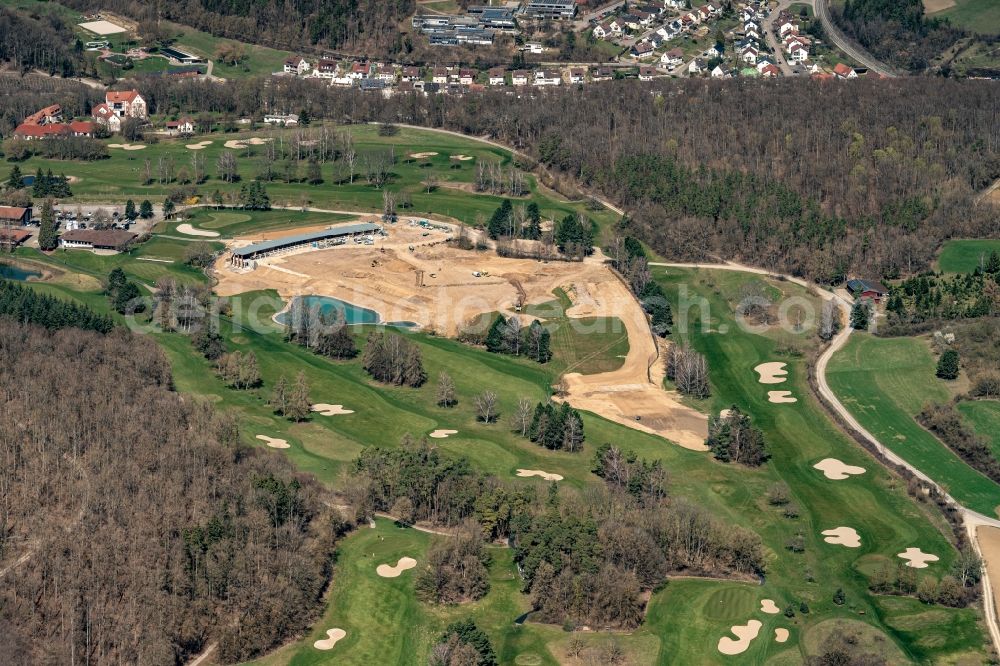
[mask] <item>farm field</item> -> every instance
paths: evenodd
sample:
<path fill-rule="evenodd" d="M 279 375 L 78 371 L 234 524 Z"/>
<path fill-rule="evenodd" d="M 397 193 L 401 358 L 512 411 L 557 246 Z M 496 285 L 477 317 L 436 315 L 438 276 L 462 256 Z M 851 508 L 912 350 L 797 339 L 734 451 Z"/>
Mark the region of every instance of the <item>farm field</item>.
<path fill-rule="evenodd" d="M 945 243 L 941 250 L 938 260 L 938 269 L 945 273 L 969 273 L 982 266 L 989 257 L 991 252 L 1000 252 L 1000 240 L 952 240 Z"/>
<path fill-rule="evenodd" d="M 817 347 L 813 324 L 755 333 L 737 327 L 733 309 L 747 283 L 773 299 L 795 296 L 816 308 L 816 298 L 794 284 L 724 271 L 656 268 L 652 275 L 668 292 L 680 323 L 680 285 L 709 305 L 708 315 L 692 307 L 674 336 L 706 354 L 711 371 L 712 396 L 696 405 L 712 415 L 735 404 L 750 413 L 769 444 L 772 460 L 758 469 L 718 463 L 709 453 L 689 450 L 585 412 L 586 443 L 578 454 L 547 450 L 511 432 L 506 421 L 519 399 L 545 400 L 563 370 L 593 373 L 614 369 L 629 350 L 628 341 L 612 335 L 581 339 L 571 326 L 563 330 L 567 293 L 555 288 L 548 302 L 527 309 L 530 315 L 551 307 L 553 361 L 547 364 L 491 354 L 449 339 L 421 333 L 401 333 L 418 345 L 430 381 L 419 389 L 390 387 L 371 382 L 358 359 L 336 363 L 288 342 L 271 317 L 286 304 L 273 289 L 231 295 L 220 328 L 228 350 L 256 353 L 264 387 L 250 392 L 229 390 L 184 334 L 151 332 L 171 361 L 177 390 L 237 417 L 243 443 L 266 448 L 256 435 L 286 439 L 290 448 L 268 453 L 284 456 L 331 488 L 339 487 L 353 460 L 366 445 L 397 446 L 405 436 L 421 437 L 440 427 L 459 431 L 434 443 L 447 454 L 467 457 L 473 467 L 509 483 L 545 493 L 550 485 L 537 478 L 516 478 L 516 469 L 537 469 L 562 475 L 561 492 L 570 495 L 604 483 L 590 471 L 595 448 L 608 441 L 647 459 L 664 461 L 670 497 L 700 506 L 722 520 L 760 533 L 768 555 L 768 572 L 761 584 L 718 580 L 673 579 L 651 596 L 646 623 L 630 634 L 564 632 L 561 627 L 528 622 L 517 628 L 512 620 L 528 609 L 508 549 L 493 549 L 492 592 L 478 603 L 440 608 L 417 601 L 410 573 L 389 581 L 373 575 L 372 565 L 405 555 L 420 559 L 436 537 L 379 520 L 374 530 L 362 525 L 342 542 L 324 617 L 296 641 L 260 660 L 264 664 L 356 664 L 420 662 L 445 625 L 470 614 L 490 635 L 502 663 L 571 664 L 566 651 L 570 639 L 578 635 L 594 646 L 615 640 L 635 663 L 736 663 L 716 648 L 731 626 L 759 618 L 765 626 L 743 658 L 753 662 L 798 663 L 818 652 L 831 635 L 848 630 L 880 643 L 890 663 L 982 661 L 984 640 L 977 610 L 924 605 L 912 598 L 880 597 L 867 591 L 868 577 L 906 548 L 918 547 L 941 558 L 920 575 L 943 576 L 956 556 L 939 515 L 907 498 L 904 484 L 884 471 L 825 417 L 806 383 L 806 357 Z M 76 299 L 106 312 L 109 303 L 97 283 L 115 266 L 148 287 L 163 277 L 207 284 L 207 276 L 181 263 L 188 247 L 204 239 L 183 240 L 176 221 L 161 224 L 151 240 L 130 254 L 103 257 L 82 251 L 17 251 L 16 258 L 62 271 L 59 281 L 26 283 L 34 289 Z M 322 213 L 281 210 L 258 212 L 197 208 L 185 222 L 222 235 L 209 243 L 236 236 L 322 224 L 341 218 Z M 307 377 L 313 402 L 340 403 L 355 413 L 292 423 L 274 414 L 266 399 L 281 375 L 291 380 L 301 371 Z M 413 152 L 418 144 L 433 152 L 504 156 L 479 144 L 424 132 L 379 138 L 376 128 L 355 128 L 368 146 L 396 140 Z M 769 360 L 787 363 L 788 379 L 780 388 L 792 391 L 797 403 L 772 404 L 752 368 Z M 499 393 L 500 423 L 477 423 L 471 398 L 488 388 Z M 827 456 L 866 469 L 862 476 L 833 481 L 812 466 Z M 443 370 L 453 377 L 460 404 L 450 409 L 436 406 L 434 385 Z M 841 526 L 856 528 L 862 542 L 858 549 L 827 543 L 819 532 Z M 331 652 L 319 652 L 311 644 L 335 626 L 349 633 Z M 795 511 L 767 503 L 767 493 L 777 483 L 786 483 Z M 794 609 L 794 618 L 759 613 L 761 599 Z M 419 187 L 419 167 L 401 163 L 398 183 Z M 542 213 L 578 210 L 582 204 L 543 199 Z M 485 197 L 455 188 L 454 198 L 464 207 Z M 775 643 L 773 630 L 779 626 L 790 630 L 788 643 Z M 471 174 L 471 167 L 453 170 L 442 163 L 442 173 Z M 360 347 L 371 327 L 353 330 Z M 846 604 L 831 601 L 837 588 L 845 591 Z M 602 225 L 614 219 L 597 213 Z M 800 541 L 801 553 L 787 548 Z"/>
<path fill-rule="evenodd" d="M 860 332 L 831 360 L 828 373 L 830 386 L 859 422 L 886 446 L 915 466 L 929 474 L 961 503 L 986 515 L 995 516 L 1000 505 L 1000 486 L 970 467 L 941 442 L 917 423 L 914 418 L 927 400 L 947 401 L 951 395 L 944 382 L 934 377 L 935 361 L 923 340 L 911 338 L 880 339 Z"/>
<path fill-rule="evenodd" d="M 991 0 L 940 0 L 924 0 L 928 15 L 937 18 L 945 18 L 954 25 L 984 35 L 991 35 L 1000 34 L 1000 5 Z"/>

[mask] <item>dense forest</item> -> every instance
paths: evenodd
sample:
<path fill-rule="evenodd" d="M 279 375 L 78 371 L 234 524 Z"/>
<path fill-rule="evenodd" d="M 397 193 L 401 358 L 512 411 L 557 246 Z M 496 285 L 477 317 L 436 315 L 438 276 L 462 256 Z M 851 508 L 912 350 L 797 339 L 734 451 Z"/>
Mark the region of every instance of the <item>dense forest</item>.
<path fill-rule="evenodd" d="M 164 3 L 147 0 L 67 0 L 63 3 L 80 11 L 111 11 L 123 14 L 140 22 L 164 18 L 217 35 L 256 44 L 296 51 L 308 45 L 325 48 L 378 49 L 381 53 L 399 51 L 401 47 L 400 23 L 414 12 L 415 0 L 260 0 L 253 2 L 242 0 L 190 0 Z"/>
<path fill-rule="evenodd" d="M 628 230 L 671 259 L 692 260 L 725 257 L 834 283 L 849 273 L 891 277 L 925 270 L 943 238 L 1000 236 L 1000 219 L 987 207 L 975 207 L 974 195 L 1000 176 L 1000 86 L 992 82 L 909 78 L 895 80 L 824 83 L 808 80 L 759 81 L 663 81 L 646 85 L 616 82 L 517 97 L 495 92 L 455 97 L 396 96 L 391 99 L 294 80 L 260 80 L 207 87 L 197 82 L 150 80 L 139 83 L 157 113 L 209 111 L 232 117 L 257 115 L 264 108 L 305 109 L 310 117 L 355 121 L 389 121 L 441 127 L 494 138 L 516 147 L 540 161 L 550 183 L 571 194 L 582 185 L 629 210 Z"/>
<path fill-rule="evenodd" d="M 76 41 L 71 30 L 60 17 L 54 14 L 40 15 L 30 15 L 5 7 L 0 7 L 0 60 L 10 63 L 19 70 L 26 71 L 37 68 L 48 73 L 68 76 L 75 73 L 80 59 L 80 54 L 72 49 Z"/>
<path fill-rule="evenodd" d="M 965 31 L 952 27 L 946 20 L 926 18 L 922 0 L 846 0 L 842 7 L 831 5 L 831 13 L 834 21 L 850 36 L 877 58 L 912 72 L 919 72 L 928 68 L 934 59 L 966 35 Z"/>
<path fill-rule="evenodd" d="M 311 624 L 328 581 L 335 538 L 346 526 L 320 500 L 320 488 L 311 480 L 298 476 L 284 458 L 239 446 L 235 421 L 173 393 L 168 362 L 153 342 L 134 337 L 119 328 L 105 335 L 71 328 L 53 331 L 0 318 L 0 651 L 6 663 L 182 663 L 217 639 L 219 658 L 240 662 L 271 648 Z"/>

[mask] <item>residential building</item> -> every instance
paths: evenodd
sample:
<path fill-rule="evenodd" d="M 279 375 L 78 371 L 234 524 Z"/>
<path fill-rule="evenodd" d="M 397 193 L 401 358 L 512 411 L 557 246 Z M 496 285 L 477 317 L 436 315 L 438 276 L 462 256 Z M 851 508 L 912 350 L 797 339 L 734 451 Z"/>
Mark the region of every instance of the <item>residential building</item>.
<path fill-rule="evenodd" d="M 193 134 L 195 129 L 195 125 L 193 120 L 189 118 L 182 118 L 182 119 L 166 122 L 165 127 L 169 135 L 178 135 Z"/>
<path fill-rule="evenodd" d="M 669 68 L 673 68 L 683 63 L 684 51 L 678 47 L 665 52 L 661 55 L 660 60 L 661 64 Z"/>
<path fill-rule="evenodd" d="M 503 67 L 494 67 L 488 71 L 488 81 L 490 86 L 500 86 L 505 84 L 505 77 L 506 73 Z"/>
<path fill-rule="evenodd" d="M 570 79 L 570 83 L 576 84 L 580 84 L 585 83 L 586 70 L 583 68 L 571 68 L 569 77 Z"/>
<path fill-rule="evenodd" d="M 127 90 L 125 91 L 107 91 L 105 104 L 114 114 L 120 118 L 133 118 L 148 119 L 148 111 L 146 102 L 137 90 Z"/>
<path fill-rule="evenodd" d="M 639 67 L 638 77 L 640 81 L 651 81 L 656 73 L 656 70 L 653 66 L 643 65 Z"/>
<path fill-rule="evenodd" d="M 534 86 L 557 86 L 562 84 L 562 76 L 558 71 L 552 70 L 539 70 L 535 72 L 534 79 Z"/>
<path fill-rule="evenodd" d="M 306 74 L 311 68 L 308 62 L 302 56 L 290 56 L 284 60 L 283 69 L 284 73 L 297 75 L 297 76 Z"/>
<path fill-rule="evenodd" d="M 527 71 L 523 70 L 517 70 L 512 73 L 512 85 L 517 86 L 523 86 L 528 84 L 528 75 Z"/>

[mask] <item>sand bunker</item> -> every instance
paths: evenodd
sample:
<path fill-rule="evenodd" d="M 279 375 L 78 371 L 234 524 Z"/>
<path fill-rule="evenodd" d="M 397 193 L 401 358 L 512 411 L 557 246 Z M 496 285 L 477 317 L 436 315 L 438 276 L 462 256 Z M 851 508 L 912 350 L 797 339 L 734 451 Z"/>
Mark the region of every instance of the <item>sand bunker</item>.
<path fill-rule="evenodd" d="M 907 549 L 903 552 L 898 554 L 899 557 L 907 561 L 906 566 L 913 568 L 927 568 L 929 562 L 934 562 L 939 560 L 938 556 L 931 554 L 922 552 L 920 548 L 912 547 Z"/>
<path fill-rule="evenodd" d="M 428 435 L 432 438 L 446 438 L 459 432 L 457 430 L 447 429 L 436 429 Z"/>
<path fill-rule="evenodd" d="M 180 233 L 187 235 L 202 237 L 217 237 L 221 234 L 217 233 L 219 232 L 196 229 L 189 223 L 184 223 L 177 226 L 176 230 Z"/>
<path fill-rule="evenodd" d="M 859 475 L 865 473 L 865 468 L 846 464 L 839 460 L 834 458 L 826 458 L 817 463 L 813 467 L 823 472 L 826 478 L 833 480 L 843 480 L 848 478 L 852 475 Z"/>
<path fill-rule="evenodd" d="M 780 643 L 784 643 L 788 640 L 789 636 L 789 630 L 785 628 L 780 628 L 775 628 L 775 642 Z"/>
<path fill-rule="evenodd" d="M 132 151 L 144 149 L 147 147 L 143 144 L 125 144 L 115 143 L 113 144 L 108 144 L 108 148 L 112 148 L 121 149 L 128 151 Z"/>
<path fill-rule="evenodd" d="M 782 362 L 768 362 L 757 365 L 753 370 L 759 374 L 759 383 L 764 384 L 775 384 L 784 383 L 787 378 L 787 370 L 784 369 L 787 364 Z"/>
<path fill-rule="evenodd" d="M 318 413 L 323 416 L 331 416 L 353 414 L 354 410 L 345 409 L 341 404 L 334 404 L 319 403 L 311 405 L 311 411 Z"/>
<path fill-rule="evenodd" d="M 742 653 L 748 649 L 751 642 L 757 637 L 762 626 L 761 622 L 757 620 L 749 620 L 746 625 L 735 625 L 731 627 L 732 633 L 737 636 L 738 641 L 726 636 L 719 639 L 718 646 L 718 650 L 725 655 L 734 655 Z"/>
<path fill-rule="evenodd" d="M 791 403 L 797 402 L 797 398 L 793 397 L 791 391 L 768 391 L 768 398 L 769 402 L 778 404 Z"/>
<path fill-rule="evenodd" d="M 187 144 L 185 148 L 192 150 L 201 150 L 206 148 L 214 142 L 210 140 L 205 140 L 207 141 L 203 141 L 191 144 Z"/>
<path fill-rule="evenodd" d="M 377 567 L 376 571 L 379 576 L 387 578 L 394 578 L 400 576 L 403 571 L 414 568 L 418 562 L 414 559 L 409 557 L 401 557 L 395 566 L 390 566 L 386 564 L 382 564 Z"/>
<path fill-rule="evenodd" d="M 436 156 L 440 153 L 434 152 L 418 152 L 416 153 L 411 153 L 408 157 L 415 159 L 422 159 L 430 157 Z"/>
<path fill-rule="evenodd" d="M 315 641 L 314 644 L 314 648 L 321 650 L 329 650 L 333 648 L 337 642 L 346 636 L 346 632 L 339 628 L 333 628 L 326 631 L 328 638 Z"/>
<path fill-rule="evenodd" d="M 720 419 L 726 419 L 733 415 L 734 411 L 731 409 L 724 409 L 720 411 L 719 416 Z"/>
<path fill-rule="evenodd" d="M 846 527 L 842 526 L 837 528 L 824 531 L 821 534 L 825 537 L 824 541 L 831 544 L 840 545 L 850 548 L 856 548 L 861 546 L 861 539 L 857 532 L 854 528 Z"/>
<path fill-rule="evenodd" d="M 762 599 L 761 602 L 761 612 L 768 614 L 778 614 L 780 611 L 778 607 L 774 601 L 770 599 Z"/>
<path fill-rule="evenodd" d="M 529 477 L 538 476 L 547 481 L 561 481 L 564 477 L 558 474 L 549 473 L 539 470 L 517 469 L 517 473 L 516 476 L 521 477 Z"/>
<path fill-rule="evenodd" d="M 474 157 L 469 155 L 460 154 L 456 155 L 450 155 L 450 159 L 462 161 L 470 161 L 474 159 Z"/>
<path fill-rule="evenodd" d="M 285 449 L 290 448 L 290 446 L 285 439 L 272 438 L 264 435 L 257 435 L 256 439 L 263 441 L 270 447 L 278 449 Z"/>
<path fill-rule="evenodd" d="M 257 146 L 262 145 L 273 140 L 269 138 L 266 139 L 258 137 L 251 137 L 253 138 L 244 139 L 230 140 L 225 142 L 224 147 L 232 149 L 241 149 L 252 145 Z"/>

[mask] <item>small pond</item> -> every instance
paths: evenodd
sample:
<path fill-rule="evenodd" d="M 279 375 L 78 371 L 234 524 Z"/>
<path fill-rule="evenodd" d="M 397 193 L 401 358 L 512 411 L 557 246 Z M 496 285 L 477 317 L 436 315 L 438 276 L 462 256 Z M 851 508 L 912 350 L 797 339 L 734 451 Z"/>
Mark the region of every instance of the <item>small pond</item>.
<path fill-rule="evenodd" d="M 318 305 L 323 315 L 330 315 L 336 310 L 348 325 L 367 324 L 380 324 L 380 317 L 377 312 L 336 298 L 324 296 L 303 296 L 302 300 L 305 307 L 310 309 Z M 418 326 L 413 322 L 399 321 L 397 322 L 385 322 L 384 325 L 393 327 L 410 328 Z M 288 311 L 275 315 L 275 321 L 283 325 L 288 323 Z"/>
<path fill-rule="evenodd" d="M 30 279 L 42 279 L 42 273 L 31 269 L 27 269 L 12 265 L 0 263 L 0 278 L 18 281 L 26 281 Z"/>

